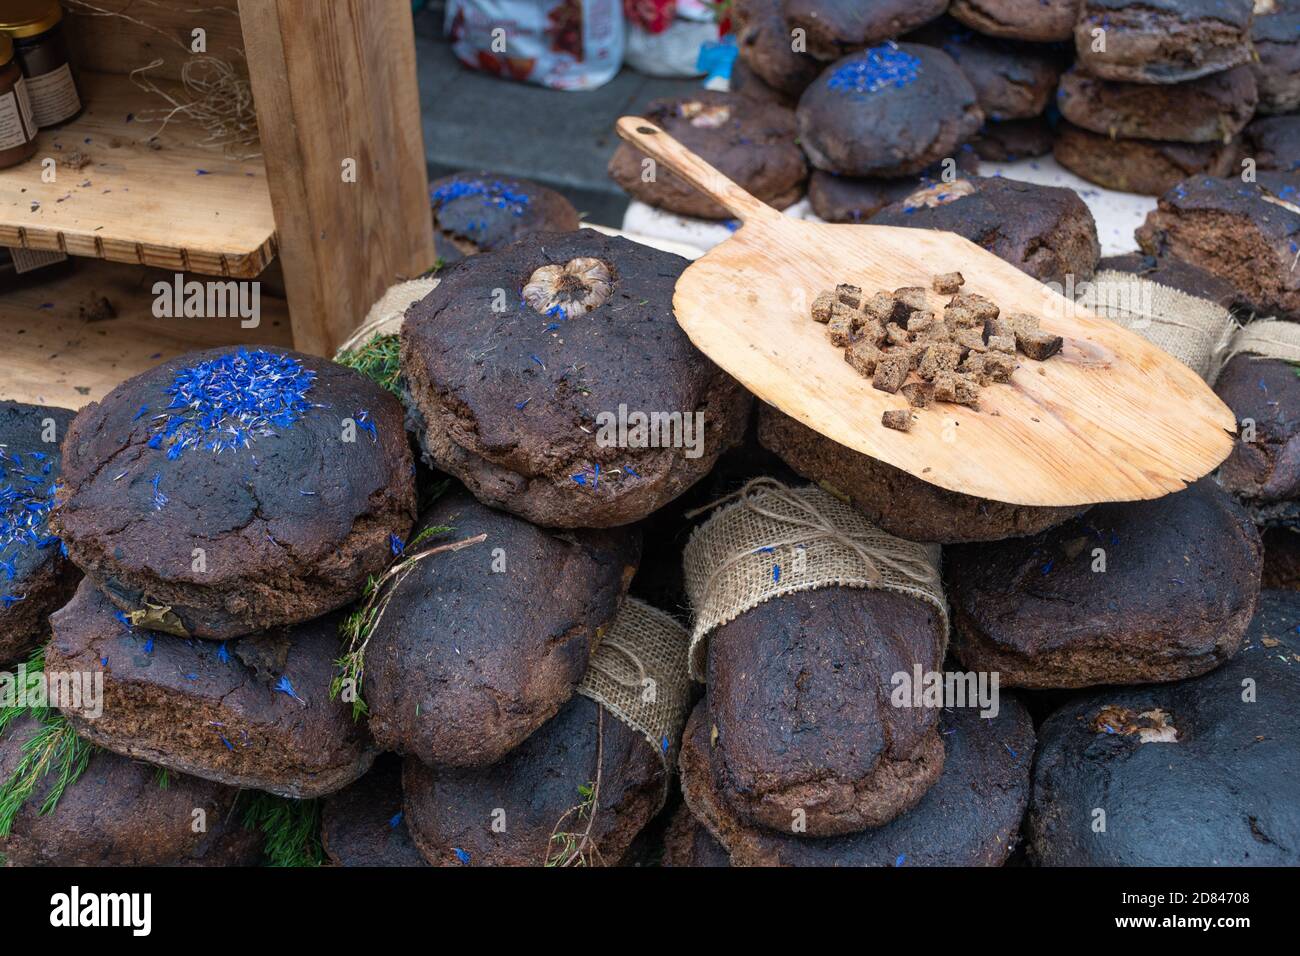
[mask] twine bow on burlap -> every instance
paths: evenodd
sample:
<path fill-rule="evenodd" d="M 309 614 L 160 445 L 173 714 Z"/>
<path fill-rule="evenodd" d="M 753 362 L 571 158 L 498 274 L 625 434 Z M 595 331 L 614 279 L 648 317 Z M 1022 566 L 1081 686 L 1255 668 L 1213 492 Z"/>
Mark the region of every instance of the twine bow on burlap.
<path fill-rule="evenodd" d="M 690 683 L 686 661 L 688 638 L 686 629 L 669 615 L 636 599 L 628 598 L 624 602 L 609 631 L 592 653 L 586 672 L 576 691 L 595 701 L 624 723 L 645 737 L 664 763 L 666 774 L 671 771 L 690 702 Z"/>
<path fill-rule="evenodd" d="M 708 637 L 712 630 L 767 600 L 794 592 L 836 586 L 882 589 L 906 594 L 931 604 L 939 612 L 945 640 L 948 628 L 948 610 L 941 583 L 938 547 L 899 539 L 874 526 L 856 509 L 816 486 L 793 489 L 767 477 L 752 480 L 741 489 L 700 511 L 717 509 L 711 518 L 692 534 L 684 553 L 686 591 L 697 616 L 690 644 L 690 674 L 695 680 L 704 681 Z"/>

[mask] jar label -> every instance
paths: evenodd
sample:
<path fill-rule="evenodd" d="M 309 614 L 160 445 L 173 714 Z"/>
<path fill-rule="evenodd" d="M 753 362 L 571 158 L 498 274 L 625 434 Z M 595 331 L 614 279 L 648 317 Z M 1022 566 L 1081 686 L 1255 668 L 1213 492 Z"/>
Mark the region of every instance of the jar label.
<path fill-rule="evenodd" d="M 29 139 L 36 139 L 38 129 L 32 111 L 29 92 L 26 85 L 25 78 L 19 77 L 15 84 L 15 90 L 24 125 Z"/>
<path fill-rule="evenodd" d="M 81 103 L 69 64 L 65 63 L 53 71 L 37 76 L 26 77 L 32 108 L 37 126 L 42 128 L 59 123 L 77 113 L 81 108 Z"/>
<path fill-rule="evenodd" d="M 0 152 L 26 145 L 33 138 L 28 132 L 24 122 L 18 94 L 16 90 L 0 94 Z"/>

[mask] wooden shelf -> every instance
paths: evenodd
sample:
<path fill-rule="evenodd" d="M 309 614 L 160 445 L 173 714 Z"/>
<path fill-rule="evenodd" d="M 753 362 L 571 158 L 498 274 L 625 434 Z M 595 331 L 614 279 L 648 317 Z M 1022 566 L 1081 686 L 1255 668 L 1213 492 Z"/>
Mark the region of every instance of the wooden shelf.
<path fill-rule="evenodd" d="M 276 255 L 276 227 L 262 160 L 232 160 L 221 151 L 192 145 L 205 137 L 203 131 L 176 117 L 155 140 L 159 123 L 139 120 L 139 114 L 166 105 L 162 98 L 142 91 L 125 75 L 85 72 L 79 78 L 86 111 L 63 128 L 41 131 L 38 153 L 26 163 L 0 171 L 0 245 L 62 251 L 70 254 L 196 273 L 246 278 L 258 275 Z M 55 160 L 56 182 L 42 182 L 44 158 Z"/>
<path fill-rule="evenodd" d="M 236 318 L 155 318 L 152 313 L 154 282 L 173 279 L 168 272 L 106 262 L 78 261 L 71 277 L 0 296 L 0 398 L 75 409 L 99 399 L 120 382 L 180 353 L 238 343 L 291 346 L 292 338 L 286 302 L 263 292 L 260 302 L 260 327 L 244 330 Z"/>

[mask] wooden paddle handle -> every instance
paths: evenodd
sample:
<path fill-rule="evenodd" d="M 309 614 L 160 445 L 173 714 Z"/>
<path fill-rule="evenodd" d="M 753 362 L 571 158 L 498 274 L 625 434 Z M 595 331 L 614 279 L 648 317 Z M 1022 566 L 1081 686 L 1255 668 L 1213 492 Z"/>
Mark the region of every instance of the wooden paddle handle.
<path fill-rule="evenodd" d="M 781 216 L 779 212 L 755 197 L 653 123 L 640 117 L 624 116 L 617 121 L 616 130 L 621 137 L 657 162 L 662 163 L 686 180 L 695 188 L 713 199 L 744 222 L 755 222 Z"/>

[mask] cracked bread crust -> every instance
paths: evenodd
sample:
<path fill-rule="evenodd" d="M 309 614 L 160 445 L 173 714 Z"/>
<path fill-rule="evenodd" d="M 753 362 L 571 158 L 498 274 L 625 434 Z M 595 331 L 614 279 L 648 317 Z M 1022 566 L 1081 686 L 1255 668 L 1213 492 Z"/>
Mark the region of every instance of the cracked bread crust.
<path fill-rule="evenodd" d="M 1262 568 L 1261 538 L 1245 511 L 1207 478 L 1187 489 L 1154 501 L 1097 505 L 1084 517 L 1029 539 L 945 549 L 945 583 L 952 610 L 954 651 L 969 670 L 1000 672 L 1002 686 L 1042 689 L 1176 681 L 1210 671 L 1235 654 L 1254 612 Z"/>
<path fill-rule="evenodd" d="M 45 652 L 48 672 L 103 673 L 103 713 L 96 716 L 89 706 L 63 708 L 80 736 L 109 750 L 207 780 L 302 799 L 323 795 L 351 783 L 367 771 L 377 752 L 363 724 L 354 721 L 348 704 L 329 698 L 339 650 L 338 616 L 332 615 L 292 628 L 264 633 L 217 646 L 124 627 L 110 601 L 85 580 L 71 603 L 52 617 L 53 637 Z"/>
<path fill-rule="evenodd" d="M 382 570 L 392 558 L 392 537 L 404 540 L 415 518 L 414 468 L 399 401 L 357 372 L 319 358 L 280 349 L 259 350 L 274 356 L 288 356 L 317 375 L 305 398 L 313 405 L 295 422 L 232 452 L 189 447 L 173 459 L 165 447 L 148 447 L 158 431 L 155 416 L 168 414 L 168 390 L 178 372 L 236 353 L 228 348 L 181 355 L 125 382 L 75 417 L 64 446 L 64 482 L 52 521 L 74 561 L 125 612 L 150 604 L 170 607 L 191 637 L 224 640 L 319 617 L 357 598 L 369 576 Z M 356 422 L 364 411 L 367 417 L 348 437 L 347 418 Z"/>
<path fill-rule="evenodd" d="M 798 817 L 809 836 L 834 836 L 880 826 L 914 806 L 943 771 L 943 746 L 937 733 L 938 710 L 931 708 L 900 708 L 891 704 L 892 674 L 934 671 L 942 666 L 944 638 L 937 610 L 917 599 L 883 590 L 832 587 L 782 596 L 751 609 L 713 631 L 707 656 L 709 717 L 717 731 L 712 769 L 714 785 L 733 813 L 750 824 L 789 834 Z"/>
<path fill-rule="evenodd" d="M 410 397 L 410 418 L 428 463 L 459 478 L 480 501 L 551 528 L 613 527 L 632 523 L 656 511 L 707 474 L 723 451 L 741 441 L 751 405 L 750 395 L 692 345 L 673 317 L 671 292 L 687 261 L 623 239 L 581 229 L 576 233 L 532 235 L 501 251 L 472 257 L 446 271 L 437 289 L 409 309 L 402 333 L 402 365 Z M 519 297 L 534 272 L 548 265 L 563 265 L 577 258 L 594 258 L 608 265 L 613 279 L 607 301 L 585 314 L 569 319 L 539 315 Z M 685 447 L 622 447 L 600 442 L 597 417 L 616 414 L 621 404 L 631 412 L 704 415 L 701 457 L 688 459 Z M 501 291 L 504 311 L 492 310 Z"/>
<path fill-rule="evenodd" d="M 979 32 L 990 36 L 1039 42 L 1061 41 L 1071 39 L 1083 0 L 1039 0 L 1030 4 L 1022 0 L 952 0 L 949 11 L 952 17 Z"/>
<path fill-rule="evenodd" d="M 483 543 L 422 561 L 391 593 L 391 599 L 367 646 L 365 694 L 371 731 L 383 749 L 413 755 L 431 766 L 482 767 L 499 761 L 536 731 L 568 701 L 586 671 L 590 654 L 617 613 L 640 557 L 640 530 L 552 532 L 481 504 L 463 490 L 440 499 L 420 524 L 455 528 L 438 540 L 454 541 L 487 534 Z"/>

